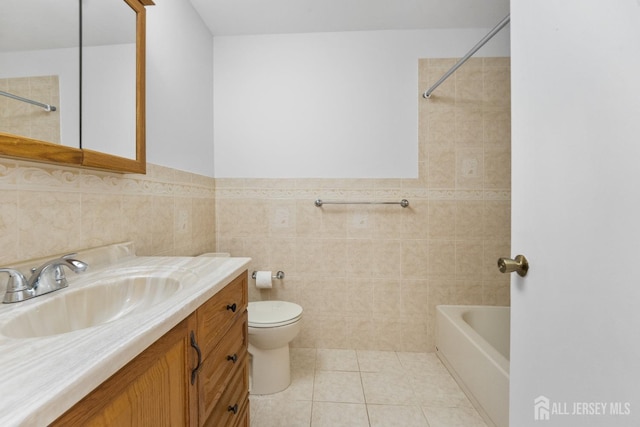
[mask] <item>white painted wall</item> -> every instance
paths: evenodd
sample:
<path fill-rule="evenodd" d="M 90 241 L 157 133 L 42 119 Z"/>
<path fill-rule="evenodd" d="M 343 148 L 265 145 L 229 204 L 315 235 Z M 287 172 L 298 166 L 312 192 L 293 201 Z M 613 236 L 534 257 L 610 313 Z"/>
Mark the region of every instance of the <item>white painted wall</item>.
<path fill-rule="evenodd" d="M 193 8 L 189 0 L 156 0 L 154 6 L 147 7 L 147 139 L 147 162 L 213 177 L 213 59 L 213 42 L 211 34 Z"/>
<path fill-rule="evenodd" d="M 640 3 L 635 0 L 612 2 L 597 0 L 522 0 L 511 2 L 512 32 L 512 255 L 523 253 L 530 260 L 530 273 L 523 279 L 513 277 L 511 292 L 512 303 L 510 425 L 516 427 L 539 426 L 640 426 L 640 339 L 638 335 L 640 288 L 636 267 L 640 258 L 640 167 Z M 541 395 L 549 399 L 550 409 L 566 409 L 569 414 L 551 413 L 548 421 L 535 421 L 534 400 Z M 574 403 L 607 404 L 602 414 L 572 414 Z M 611 414 L 611 403 L 620 404 L 621 415 Z"/>
<path fill-rule="evenodd" d="M 418 58 L 435 57 L 461 57 L 490 30 L 476 29 L 472 30 L 418 30 L 324 33 L 252 36 L 222 36 L 214 38 L 214 109 L 215 177 L 302 178 L 417 178 L 418 146 Z M 508 26 L 478 52 L 476 56 L 509 56 Z"/>
<path fill-rule="evenodd" d="M 61 48 L 55 49 L 9 52 L 0 53 L 0 78 L 58 75 L 60 88 L 60 104 L 58 108 L 60 119 L 61 144 L 75 147 L 79 147 L 79 89 L 78 85 L 79 77 L 79 53 L 78 48 Z"/>

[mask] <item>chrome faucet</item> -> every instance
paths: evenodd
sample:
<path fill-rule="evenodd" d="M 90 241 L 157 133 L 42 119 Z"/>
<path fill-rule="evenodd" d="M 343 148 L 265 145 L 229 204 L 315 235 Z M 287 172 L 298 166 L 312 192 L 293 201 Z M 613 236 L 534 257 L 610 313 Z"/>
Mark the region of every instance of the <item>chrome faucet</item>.
<path fill-rule="evenodd" d="M 46 262 L 39 267 L 31 269 L 31 275 L 28 280 L 20 271 L 9 268 L 0 268 L 0 273 L 4 272 L 9 274 L 9 278 L 3 303 L 10 303 L 23 301 L 32 298 L 67 287 L 68 283 L 63 267 L 67 267 L 76 273 L 79 273 L 86 270 L 88 265 L 82 261 L 72 258 L 76 254 L 72 253 Z"/>

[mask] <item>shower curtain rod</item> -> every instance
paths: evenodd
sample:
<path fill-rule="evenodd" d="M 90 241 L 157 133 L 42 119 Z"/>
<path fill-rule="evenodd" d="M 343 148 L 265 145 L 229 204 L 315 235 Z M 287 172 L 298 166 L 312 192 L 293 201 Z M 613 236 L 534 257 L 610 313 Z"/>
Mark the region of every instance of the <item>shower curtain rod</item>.
<path fill-rule="evenodd" d="M 0 91 L 0 95 L 14 99 L 20 101 L 41 107 L 42 108 L 49 112 L 54 111 L 56 111 L 56 107 L 51 105 L 42 103 L 25 98 L 6 92 L 2 91 Z"/>
<path fill-rule="evenodd" d="M 423 97 L 428 99 L 431 95 L 434 90 L 441 84 L 463 64 L 485 44 L 497 33 L 505 26 L 510 22 L 510 14 L 509 14 L 501 21 L 463 57 L 432 86 L 428 90 L 424 92 Z"/>

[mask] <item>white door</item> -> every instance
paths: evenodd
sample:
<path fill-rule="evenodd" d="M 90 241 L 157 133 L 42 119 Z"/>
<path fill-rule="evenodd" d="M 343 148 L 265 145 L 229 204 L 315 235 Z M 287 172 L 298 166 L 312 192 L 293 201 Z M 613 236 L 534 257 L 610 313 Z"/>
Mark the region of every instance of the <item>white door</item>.
<path fill-rule="evenodd" d="M 538 426 L 640 426 L 640 0 L 515 0 L 511 2 L 512 76 L 512 177 L 512 257 L 522 252 L 531 263 L 527 277 L 512 276 L 511 295 L 512 300 L 510 426 L 515 427 Z"/>

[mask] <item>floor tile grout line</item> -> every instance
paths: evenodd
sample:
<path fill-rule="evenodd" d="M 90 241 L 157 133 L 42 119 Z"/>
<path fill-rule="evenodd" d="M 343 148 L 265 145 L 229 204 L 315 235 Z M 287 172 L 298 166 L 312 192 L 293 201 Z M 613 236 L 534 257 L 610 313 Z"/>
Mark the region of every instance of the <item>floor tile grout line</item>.
<path fill-rule="evenodd" d="M 318 370 L 317 368 L 319 348 L 316 348 L 314 352 L 313 371 L 313 376 L 311 388 L 311 411 L 309 421 L 309 427 L 313 427 L 313 416 L 315 404 L 315 393 L 316 377 Z"/>
<path fill-rule="evenodd" d="M 367 420 L 369 427 L 371 427 L 371 416 L 369 410 L 369 406 L 367 402 L 366 394 L 365 393 L 364 382 L 362 377 L 362 373 L 363 372 L 359 371 L 360 382 L 362 390 L 365 409 L 367 416 Z"/>
<path fill-rule="evenodd" d="M 371 416 L 369 410 L 369 405 L 368 405 L 365 391 L 364 382 L 362 375 L 362 370 L 359 357 L 358 356 L 358 352 L 359 351 L 355 350 L 355 354 L 356 362 L 360 379 L 360 382 L 362 390 L 365 409 L 365 411 L 367 415 L 367 422 L 369 427 L 371 427 Z"/>

